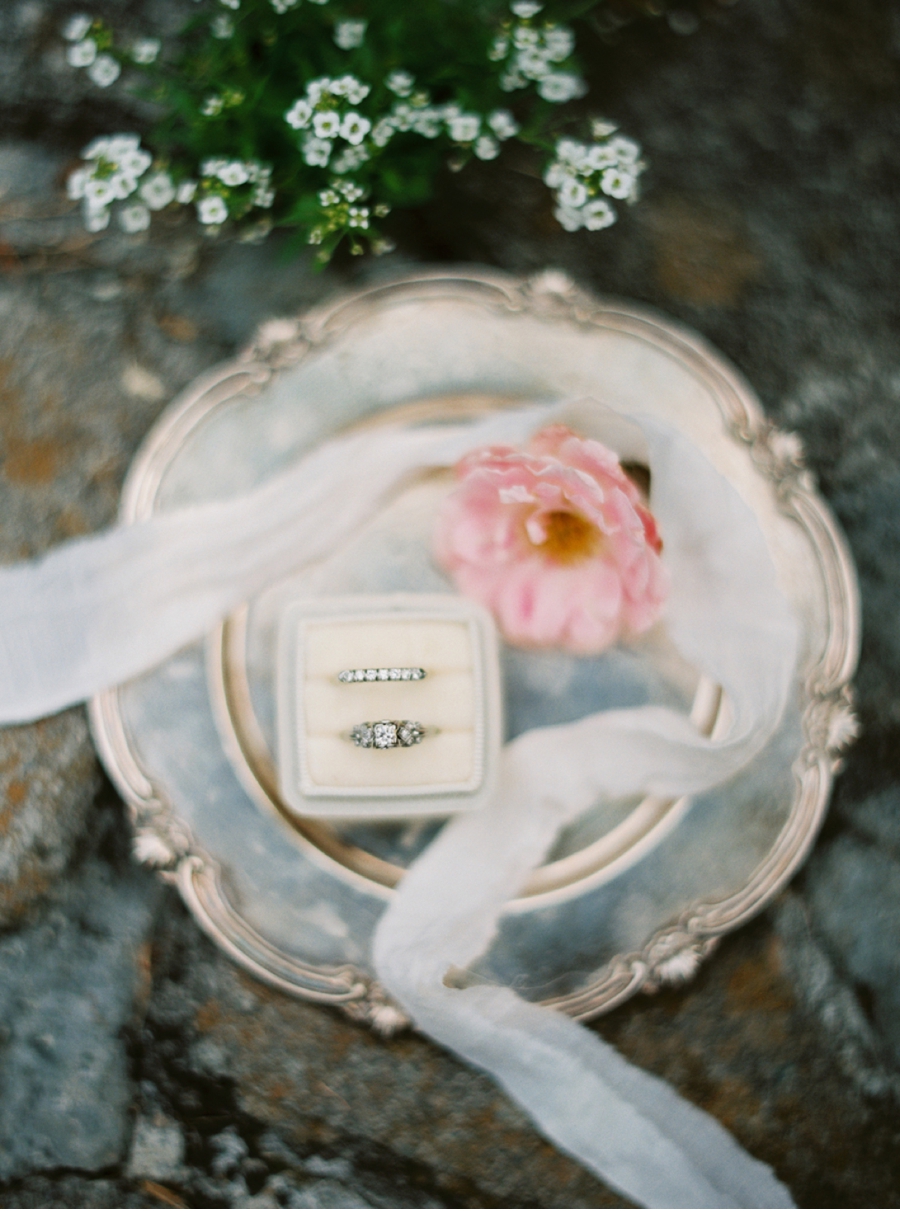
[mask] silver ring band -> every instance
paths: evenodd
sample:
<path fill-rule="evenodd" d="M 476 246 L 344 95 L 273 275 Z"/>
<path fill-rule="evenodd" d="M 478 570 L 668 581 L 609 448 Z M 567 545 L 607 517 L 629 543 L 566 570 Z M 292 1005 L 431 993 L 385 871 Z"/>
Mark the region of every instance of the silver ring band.
<path fill-rule="evenodd" d="M 411 747 L 421 742 L 432 729 L 427 729 L 417 722 L 409 720 L 382 720 L 373 722 L 364 722 L 354 726 L 348 737 L 357 747 L 380 749 L 384 750 L 402 747 Z"/>
<path fill-rule="evenodd" d="M 419 667 L 371 667 L 347 669 L 341 670 L 337 676 L 337 680 L 342 683 L 416 681 L 420 681 L 426 677 L 426 670 Z"/>

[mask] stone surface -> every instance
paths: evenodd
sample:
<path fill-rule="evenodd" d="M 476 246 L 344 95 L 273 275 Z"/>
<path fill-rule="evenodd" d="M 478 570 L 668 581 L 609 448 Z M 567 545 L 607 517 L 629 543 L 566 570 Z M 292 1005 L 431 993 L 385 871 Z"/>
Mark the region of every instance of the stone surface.
<path fill-rule="evenodd" d="M 131 1094 L 127 1057 L 121 1033 L 135 1011 L 142 975 L 146 981 L 148 954 L 141 952 L 157 890 L 150 875 L 129 868 L 116 875 L 108 864 L 92 859 L 64 888 L 40 920 L 0 940 L 0 1021 L 4 1022 L 0 1065 L 0 1181 L 51 1169 L 102 1170 L 122 1160 Z"/>
<path fill-rule="evenodd" d="M 37 899 L 47 894 L 53 881 L 63 873 L 81 836 L 100 783 L 100 776 L 90 739 L 83 709 L 73 709 L 34 725 L 0 730 L 0 927 L 13 925 Z"/>
<path fill-rule="evenodd" d="M 800 1206 L 896 1206 L 900 1201 L 900 976 L 895 947 L 900 919 L 900 512 L 900 364 L 898 360 L 900 8 L 886 0 L 750 0 L 679 5 L 667 22 L 639 21 L 617 34 L 605 16 L 585 49 L 596 85 L 588 101 L 642 141 L 651 164 L 645 199 L 608 232 L 565 235 L 554 222 L 537 160 L 508 148 L 497 162 L 446 175 L 434 200 L 417 212 L 391 216 L 399 252 L 379 263 L 341 259 L 324 275 L 284 259 L 277 239 L 257 248 L 202 238 L 190 222 L 156 223 L 150 234 L 87 236 L 60 185 L 86 139 L 107 130 L 142 129 L 148 112 L 119 86 L 101 93 L 62 65 L 58 31 L 68 0 L 7 0 L 0 20 L 0 560 L 19 559 L 111 522 L 128 461 L 160 410 L 186 383 L 249 339 L 259 321 L 306 307 L 337 289 L 430 261 L 486 262 L 518 273 L 558 266 L 592 289 L 641 300 L 689 323 L 727 353 L 755 386 L 772 417 L 802 435 L 809 464 L 844 525 L 860 570 L 865 630 L 857 693 L 865 733 L 848 757 L 821 840 L 794 889 L 754 926 L 727 940 L 690 986 L 626 1004 L 596 1027 L 629 1057 L 713 1113 L 790 1185 Z M 620 1206 L 622 1201 L 540 1139 L 490 1083 L 410 1033 L 385 1043 L 335 1013 L 290 1001 L 242 976 L 203 937 L 174 897 L 127 864 L 127 826 L 89 751 L 83 712 L 75 710 L 37 725 L 0 732 L 0 1200 L 5 1206 Z M 167 32 L 191 6 L 183 0 L 105 0 L 95 9 L 136 33 Z"/>

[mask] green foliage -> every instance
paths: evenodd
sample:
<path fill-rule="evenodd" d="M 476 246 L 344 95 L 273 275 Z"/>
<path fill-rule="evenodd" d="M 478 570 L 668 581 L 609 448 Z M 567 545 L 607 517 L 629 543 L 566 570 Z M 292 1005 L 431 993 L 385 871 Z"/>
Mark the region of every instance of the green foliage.
<path fill-rule="evenodd" d="M 129 210 L 133 230 L 140 225 L 139 211 L 190 203 L 210 231 L 233 221 L 262 236 L 271 225 L 294 226 L 325 260 L 347 235 L 353 251 L 388 247 L 377 222 L 391 208 L 418 204 L 428 198 L 443 163 L 460 169 L 471 157 L 493 160 L 505 139 L 515 138 L 550 153 L 560 126 L 560 107 L 584 92 L 572 30 L 558 19 L 590 9 L 594 0 L 550 0 L 544 5 L 518 0 L 364 0 L 209 0 L 187 25 L 175 46 L 153 54 L 150 40 L 119 48 L 110 30 L 100 22 L 74 17 L 67 28 L 70 62 L 95 74 L 100 57 L 146 73 L 148 92 L 164 112 L 150 139 L 155 164 L 136 176 L 120 169 L 121 142 L 99 140 L 85 151 L 86 167 L 72 178 L 70 195 L 84 199 L 87 225 L 96 231 L 109 222 L 110 207 L 134 194 Z M 636 149 L 627 166 L 635 188 L 613 195 L 633 201 L 641 168 Z M 590 194 L 603 192 L 602 178 L 583 174 Z M 567 229 L 586 225 L 569 216 Z"/>

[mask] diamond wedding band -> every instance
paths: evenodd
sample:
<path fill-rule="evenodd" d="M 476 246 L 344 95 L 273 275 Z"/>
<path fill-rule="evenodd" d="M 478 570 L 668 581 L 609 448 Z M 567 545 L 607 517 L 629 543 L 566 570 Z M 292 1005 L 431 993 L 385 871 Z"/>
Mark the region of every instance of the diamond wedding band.
<path fill-rule="evenodd" d="M 430 729 L 425 729 L 420 723 L 409 720 L 382 720 L 374 722 L 366 722 L 355 725 L 349 734 L 349 739 L 358 747 L 364 748 L 387 749 L 412 746 L 420 743 Z"/>
<path fill-rule="evenodd" d="M 337 678 L 340 683 L 399 681 L 419 681 L 426 677 L 426 670 L 418 667 L 375 667 L 373 668 L 364 668 L 344 669 L 338 673 Z"/>

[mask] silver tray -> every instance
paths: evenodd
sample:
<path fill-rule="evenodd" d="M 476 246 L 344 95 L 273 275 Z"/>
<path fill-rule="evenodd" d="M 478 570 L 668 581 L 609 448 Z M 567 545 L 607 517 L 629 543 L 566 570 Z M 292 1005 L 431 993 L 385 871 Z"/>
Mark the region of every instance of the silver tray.
<path fill-rule="evenodd" d="M 491 272 L 425 272 L 354 294 L 294 319 L 269 322 L 244 354 L 204 376 L 168 407 L 137 455 L 123 489 L 120 519 L 126 524 L 184 504 L 247 490 L 335 432 L 403 417 L 437 418 L 473 414 L 521 399 L 592 395 L 620 411 L 653 413 L 682 429 L 731 482 L 758 516 L 783 586 L 803 623 L 804 641 L 793 701 L 766 750 L 729 783 L 689 800 L 604 801 L 565 832 L 519 898 L 507 905 L 497 939 L 474 973 L 584 1020 L 612 1008 L 636 992 L 690 977 L 718 939 L 760 911 L 803 862 L 824 814 L 839 751 L 856 734 L 849 684 L 857 658 L 859 615 L 855 575 L 842 538 L 803 465 L 798 440 L 770 426 L 748 384 L 697 335 L 642 308 L 586 295 L 557 272 L 522 281 Z M 91 701 L 91 720 L 98 751 L 133 814 L 136 854 L 174 882 L 202 927 L 246 970 L 288 993 L 334 1005 L 386 1032 L 404 1021 L 379 988 L 369 961 L 371 933 L 402 871 L 440 823 L 344 824 L 297 820 L 280 802 L 274 770 L 273 626 L 281 603 L 291 594 L 448 590 L 428 557 L 429 517 L 444 485 L 433 477 L 415 484 L 325 564 L 273 586 L 226 621 L 205 641 L 188 647 L 156 669 Z M 595 659 L 506 651 L 503 660 L 508 734 L 611 707 L 650 701 L 680 706 L 711 732 L 720 714 L 719 690 L 681 664 L 659 631 L 637 645 Z"/>

